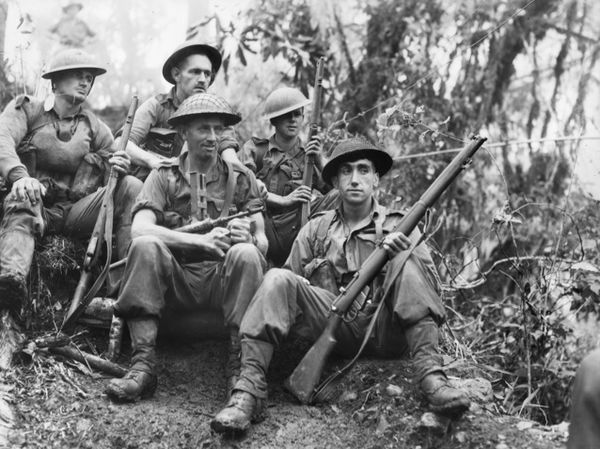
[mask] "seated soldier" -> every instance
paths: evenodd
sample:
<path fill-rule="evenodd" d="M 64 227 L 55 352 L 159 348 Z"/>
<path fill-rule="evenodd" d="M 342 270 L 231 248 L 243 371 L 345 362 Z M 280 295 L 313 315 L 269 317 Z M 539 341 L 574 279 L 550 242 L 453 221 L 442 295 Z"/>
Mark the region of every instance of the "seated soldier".
<path fill-rule="evenodd" d="M 266 234 L 269 242 L 269 250 L 267 258 L 280 267 L 288 256 L 294 239 L 300 228 L 300 206 L 306 202 L 311 202 L 310 209 L 311 215 L 335 207 L 339 199 L 337 191 L 333 190 L 324 196 L 328 189 L 315 169 L 313 185 L 317 187 L 314 199 L 311 187 L 302 185 L 306 155 L 311 154 L 315 155 L 317 169 L 322 167 L 321 154 L 314 150 L 319 148 L 319 142 L 317 138 L 304 149 L 299 136 L 304 119 L 304 108 L 311 102 L 298 90 L 287 86 L 275 90 L 267 98 L 265 104 L 265 117 L 269 119 L 275 130 L 274 134 L 268 139 L 253 138 L 245 143 L 239 155 L 240 161 L 256 173 L 256 178 L 263 182 L 267 190 L 266 197 L 267 211 L 265 215 Z"/>
<path fill-rule="evenodd" d="M 239 326 L 248 304 L 261 282 L 266 264 L 264 257 L 268 245 L 260 212 L 247 219 L 233 219 L 226 228 L 216 228 L 204 235 L 184 233 L 170 229 L 192 221 L 192 172 L 205 174 L 207 214 L 211 219 L 263 205 L 254 175 L 248 169 L 233 166 L 218 155 L 219 139 L 227 128 L 242 120 L 222 98 L 209 94 L 196 94 L 187 98 L 169 120 L 178 129 L 188 146 L 178 159 L 165 162 L 147 177 L 133 212 L 132 240 L 118 298 L 114 308 L 115 315 L 125 318 L 129 329 L 133 350 L 131 368 L 123 379 L 111 379 L 105 391 L 115 401 L 133 401 L 153 395 L 157 384 L 155 349 L 159 321 L 164 311 L 222 310 L 226 326 L 230 331 L 231 341 L 227 377 L 232 385 L 235 381 L 239 366 Z"/>
<path fill-rule="evenodd" d="M 266 376 L 274 348 L 292 333 L 315 341 L 326 326 L 332 302 L 346 283 L 361 266 L 382 238 L 390 260 L 383 271 L 374 282 L 374 286 L 391 285 L 390 294 L 380 300 L 387 302 L 377 318 L 374 332 L 366 350 L 376 355 L 391 356 L 412 355 L 415 367 L 415 377 L 433 410 L 447 415 L 458 416 L 470 406 L 465 393 L 450 386 L 442 368 L 442 358 L 438 349 L 439 327 L 446 315 L 440 299 L 434 265 L 426 246 L 421 243 L 411 252 L 406 250 L 419 239 L 418 229 L 409 236 L 393 231 L 403 215 L 379 205 L 374 197 L 379 180 L 392 166 L 392 159 L 387 153 L 362 139 L 354 138 L 343 141 L 337 146 L 322 172 L 323 179 L 339 190 L 341 204 L 337 209 L 322 213 L 302 228 L 282 269 L 273 268 L 266 273 L 262 284 L 252 299 L 240 327 L 242 351 L 241 373 L 226 407 L 218 413 L 210 424 L 216 432 L 240 432 L 248 428 L 251 422 L 259 417 L 267 397 Z M 355 353 L 365 335 L 374 307 L 368 305 L 353 321 L 343 322 L 336 334 L 338 342 L 336 349 L 345 354 Z"/>
<path fill-rule="evenodd" d="M 4 214 L 0 227 L 0 308 L 17 312 L 27 294 L 25 280 L 29 272 L 34 250 L 35 238 L 46 234 L 59 233 L 81 237 L 90 236 L 101 207 L 104 191 L 101 187 L 107 174 L 106 164 L 122 175 L 129 169 L 129 157 L 123 152 L 115 152 L 112 133 L 91 111 L 82 108 L 97 76 L 107 71 L 95 63 L 90 55 L 79 49 L 65 49 L 53 56 L 47 71 L 41 77 L 51 80 L 53 94 L 45 102 L 26 96 L 20 96 L 8 104 L 0 117 L 0 175 L 8 181 L 11 189 L 4 201 Z M 115 194 L 114 213 L 118 256 L 124 256 L 130 240 L 131 209 L 143 183 L 130 175 L 119 180 Z"/>
<path fill-rule="evenodd" d="M 569 433 L 569 437 L 567 445 L 567 449 L 581 449 L 600 448 L 600 428 L 597 426 L 600 421 L 600 348 L 589 354 L 582 362 L 576 376 L 573 389 Z"/>
<path fill-rule="evenodd" d="M 214 47 L 196 40 L 189 40 L 179 45 L 167 59 L 162 67 L 162 74 L 165 80 L 174 86 L 168 93 L 156 95 L 142 103 L 136 113 L 132 126 L 127 149 L 135 168 L 133 173 L 143 181 L 152 168 L 158 168 L 165 159 L 180 156 L 184 142 L 173 126 L 169 124 L 169 120 L 185 99 L 194 94 L 205 93 L 214 80 L 222 61 L 221 53 Z M 231 127 L 221 138 L 219 151 L 223 152 L 222 157 L 233 163 L 239 163 L 235 152 L 240 148 Z"/>

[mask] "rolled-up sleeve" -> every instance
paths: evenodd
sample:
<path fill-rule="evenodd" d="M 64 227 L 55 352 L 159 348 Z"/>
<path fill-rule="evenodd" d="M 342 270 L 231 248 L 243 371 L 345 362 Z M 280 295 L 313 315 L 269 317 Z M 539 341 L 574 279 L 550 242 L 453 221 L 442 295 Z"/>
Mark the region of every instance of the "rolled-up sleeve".
<path fill-rule="evenodd" d="M 130 133 L 129 140 L 139 146 L 141 146 L 146 141 L 150 128 L 154 126 L 157 122 L 157 110 L 160 104 L 156 98 L 152 97 L 144 102 L 137 110 L 133 121 Z"/>
<path fill-rule="evenodd" d="M 18 107 L 14 99 L 6 107 L 0 116 L 0 175 L 7 179 L 9 174 L 14 168 L 21 167 L 26 170 L 25 166 L 21 162 L 16 150 L 18 146 L 25 137 L 28 131 L 27 116 L 23 106 Z"/>
<path fill-rule="evenodd" d="M 157 224 L 163 225 L 164 221 L 164 210 L 167 203 L 168 187 L 167 168 L 153 169 L 146 179 L 142 188 L 136 200 L 136 203 L 132 210 L 132 217 L 139 211 L 143 209 L 148 209 L 153 211 L 157 217 Z"/>
<path fill-rule="evenodd" d="M 256 147 L 252 140 L 248 140 L 241 149 L 238 153 L 238 157 L 242 164 L 247 167 L 254 172 L 258 171 L 257 170 L 257 166 L 255 161 L 256 155 Z"/>

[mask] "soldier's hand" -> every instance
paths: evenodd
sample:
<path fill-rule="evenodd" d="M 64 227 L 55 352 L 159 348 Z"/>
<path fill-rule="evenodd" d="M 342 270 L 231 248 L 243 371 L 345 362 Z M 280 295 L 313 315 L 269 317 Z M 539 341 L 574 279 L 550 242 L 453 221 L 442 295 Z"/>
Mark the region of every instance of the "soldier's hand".
<path fill-rule="evenodd" d="M 312 189 L 308 186 L 302 185 L 285 197 L 289 206 L 297 203 L 305 203 L 311 201 L 312 197 Z"/>
<path fill-rule="evenodd" d="M 38 179 L 31 177 L 23 177 L 14 182 L 12 186 L 11 193 L 15 196 L 18 201 L 24 201 L 28 199 L 34 205 L 41 201 L 41 199 L 46 193 L 46 187 L 40 183 Z"/>
<path fill-rule="evenodd" d="M 117 151 L 112 153 L 111 157 L 108 162 L 119 174 L 123 175 L 128 173 L 131 164 L 129 155 L 124 151 Z"/>
<path fill-rule="evenodd" d="M 404 234 L 400 232 L 392 232 L 387 235 L 383 240 L 382 246 L 387 252 L 390 258 L 392 258 L 402 251 L 407 250 L 411 246 L 411 242 L 409 238 Z"/>
<path fill-rule="evenodd" d="M 313 156 L 317 157 L 321 155 L 322 153 L 322 140 L 321 136 L 317 135 L 314 135 L 310 140 L 307 145 L 305 149 L 305 152 L 307 156 Z"/>
<path fill-rule="evenodd" d="M 230 236 L 230 232 L 228 229 L 221 227 L 216 227 L 206 234 L 198 237 L 204 237 L 207 251 L 217 258 L 220 259 L 224 258 L 226 253 L 231 246 L 232 242 Z"/>
<path fill-rule="evenodd" d="M 230 232 L 230 236 L 232 244 L 241 243 L 248 243 L 252 241 L 251 220 L 244 218 L 238 218 L 230 221 L 227 226 Z"/>

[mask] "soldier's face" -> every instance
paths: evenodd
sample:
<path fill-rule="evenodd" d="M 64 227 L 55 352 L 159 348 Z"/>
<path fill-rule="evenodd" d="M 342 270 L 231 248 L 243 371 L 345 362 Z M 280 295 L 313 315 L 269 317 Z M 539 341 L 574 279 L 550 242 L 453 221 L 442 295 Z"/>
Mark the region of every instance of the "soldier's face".
<path fill-rule="evenodd" d="M 192 54 L 181 61 L 178 67 L 174 67 L 172 74 L 175 81 L 180 98 L 184 99 L 196 93 L 204 93 L 209 86 L 212 78 L 212 65 L 207 56 L 200 54 Z"/>
<path fill-rule="evenodd" d="M 273 118 L 273 124 L 275 128 L 277 134 L 281 135 L 282 137 L 290 139 L 299 135 L 302 124 L 304 120 L 303 108 L 301 108 L 287 113 L 281 116 Z"/>
<path fill-rule="evenodd" d="M 379 183 L 379 176 L 372 161 L 368 159 L 360 159 L 350 162 L 345 162 L 340 165 L 337 175 L 332 178 L 333 184 L 339 191 L 343 201 L 350 204 L 357 205 L 361 204 L 371 199 Z"/>
<path fill-rule="evenodd" d="M 87 97 L 90 91 L 94 81 L 94 77 L 92 73 L 86 70 L 70 70 L 65 72 L 59 73 L 57 77 L 53 79 L 54 93 L 57 96 L 64 97 L 67 101 L 75 103 L 82 103 Z"/>
<path fill-rule="evenodd" d="M 226 128 L 222 119 L 217 116 L 205 116 L 192 119 L 184 126 L 182 134 L 184 139 L 187 142 L 189 153 L 195 157 L 205 158 L 215 156 L 217 152 L 219 139 L 222 135 Z"/>

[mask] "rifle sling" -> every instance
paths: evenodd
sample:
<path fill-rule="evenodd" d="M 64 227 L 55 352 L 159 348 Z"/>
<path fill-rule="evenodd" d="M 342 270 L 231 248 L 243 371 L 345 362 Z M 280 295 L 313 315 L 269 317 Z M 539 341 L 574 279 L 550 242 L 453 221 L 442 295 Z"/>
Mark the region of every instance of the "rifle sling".
<path fill-rule="evenodd" d="M 396 265 L 396 269 L 388 275 L 389 281 L 384 284 L 384 291 L 380 298 L 376 309 L 372 316 L 360 346 L 355 355 L 346 365 L 332 374 L 316 387 L 310 401 L 311 403 L 319 398 L 319 396 L 329 385 L 343 377 L 349 371 L 359 358 L 367 345 L 375 327 L 377 320 L 389 294 L 390 294 L 393 284 L 393 280 L 401 273 L 408 260 L 416 248 L 424 239 L 425 233 L 423 233 L 419 239 L 407 250 L 402 261 Z"/>
<path fill-rule="evenodd" d="M 221 218 L 227 217 L 229 214 L 229 210 L 232 204 L 238 177 L 239 173 L 235 171 L 232 165 L 229 161 L 224 160 L 228 171 L 228 174 L 226 188 L 223 206 L 220 215 Z"/>

